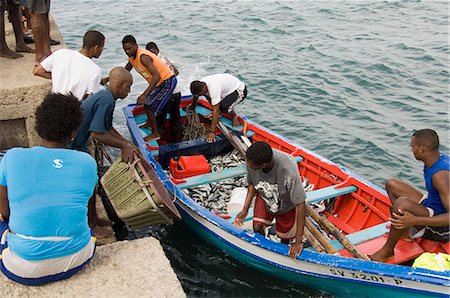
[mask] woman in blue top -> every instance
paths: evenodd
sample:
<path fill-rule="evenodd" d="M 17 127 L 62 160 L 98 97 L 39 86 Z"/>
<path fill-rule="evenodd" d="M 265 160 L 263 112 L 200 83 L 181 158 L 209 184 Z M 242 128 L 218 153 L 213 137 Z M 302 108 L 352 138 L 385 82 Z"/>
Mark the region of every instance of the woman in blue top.
<path fill-rule="evenodd" d="M 9 278 L 24 285 L 40 285 L 72 276 L 90 261 L 95 251 L 95 239 L 91 235 L 87 219 L 87 205 L 97 182 L 97 170 L 95 160 L 87 153 L 66 149 L 67 144 L 73 139 L 82 120 L 82 111 L 76 97 L 50 93 L 36 110 L 36 131 L 42 139 L 42 146 L 30 148 L 14 148 L 9 150 L 0 162 L 0 270 Z"/>

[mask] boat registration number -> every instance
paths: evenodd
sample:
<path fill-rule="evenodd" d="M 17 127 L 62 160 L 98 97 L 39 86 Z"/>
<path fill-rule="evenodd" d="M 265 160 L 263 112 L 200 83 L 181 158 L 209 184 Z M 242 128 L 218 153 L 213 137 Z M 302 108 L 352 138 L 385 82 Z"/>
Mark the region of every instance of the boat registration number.
<path fill-rule="evenodd" d="M 347 270 L 333 269 L 334 268 L 330 269 L 330 273 L 336 276 L 344 277 L 361 280 L 369 281 L 374 282 L 391 284 L 398 285 L 402 285 L 403 281 L 400 279 L 391 278 L 382 276 L 369 274 L 365 273 L 348 271 Z"/>

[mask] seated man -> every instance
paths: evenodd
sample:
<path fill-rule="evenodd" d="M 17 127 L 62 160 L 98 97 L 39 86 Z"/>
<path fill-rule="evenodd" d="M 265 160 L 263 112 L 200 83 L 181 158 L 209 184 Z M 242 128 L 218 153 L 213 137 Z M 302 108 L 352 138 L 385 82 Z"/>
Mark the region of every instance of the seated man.
<path fill-rule="evenodd" d="M 194 108 L 199 96 L 205 96 L 213 107 L 210 131 L 208 133 L 208 142 L 214 141 L 216 128 L 219 120 L 219 111 L 223 113 L 232 113 L 233 125 L 238 127 L 239 123 L 234 108 L 234 107 L 245 99 L 247 95 L 247 89 L 244 83 L 237 78 L 229 74 L 217 74 L 213 75 L 207 76 L 197 81 L 193 81 L 190 86 L 191 93 L 194 95 L 193 102 Z"/>
<path fill-rule="evenodd" d="M 450 182 L 450 164 L 449 157 L 445 154 L 439 152 L 439 139 L 437 133 L 430 129 L 424 129 L 415 132 L 411 139 L 411 149 L 416 159 L 424 162 L 424 174 L 425 184 L 428 194 L 423 195 L 420 191 L 404 182 L 394 179 L 388 180 L 386 184 L 386 190 L 393 206 L 391 222 L 392 223 L 388 239 L 384 246 L 378 251 L 369 257 L 373 260 L 383 262 L 394 256 L 394 247 L 402 236 L 410 236 L 414 238 L 422 237 L 436 241 L 450 241 L 449 226 Z M 403 235 L 408 232 L 412 235 Z"/>
<path fill-rule="evenodd" d="M 82 152 L 66 149 L 67 145 L 75 135 L 83 116 L 78 100 L 74 97 L 60 94 L 48 94 L 36 111 L 36 131 L 42 139 L 42 146 L 30 148 L 15 148 L 8 150 L 0 163 L 0 270 L 11 280 L 27 285 L 39 285 L 70 277 L 81 269 L 90 261 L 95 251 L 95 240 L 88 225 L 87 210 L 88 200 L 92 196 L 97 180 L 97 168 L 95 160 L 89 155 Z"/>
<path fill-rule="evenodd" d="M 264 235 L 264 227 L 272 223 L 274 217 L 276 221 L 276 235 L 281 238 L 283 243 L 288 243 L 294 238 L 294 242 L 290 244 L 289 253 L 292 258 L 296 258 L 301 252 L 303 248 L 302 244 L 305 218 L 305 194 L 296 162 L 293 157 L 286 153 L 276 150 L 272 150 L 269 144 L 262 142 L 256 142 L 248 148 L 246 153 L 247 165 L 247 177 L 249 185 L 245 202 L 243 209 L 236 217 L 234 221 L 235 226 L 242 226 L 245 219 L 254 196 L 256 195 L 254 211 L 253 227 L 254 231 Z"/>

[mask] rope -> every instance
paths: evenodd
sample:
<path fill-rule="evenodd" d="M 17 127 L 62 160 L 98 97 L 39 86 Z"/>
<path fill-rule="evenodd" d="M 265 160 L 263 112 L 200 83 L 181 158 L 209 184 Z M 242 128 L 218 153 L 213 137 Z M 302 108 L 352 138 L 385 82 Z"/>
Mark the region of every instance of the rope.
<path fill-rule="evenodd" d="M 196 108 L 192 109 L 191 106 L 187 106 L 189 107 L 186 107 L 186 120 L 184 125 L 183 126 L 183 140 L 191 140 L 199 138 L 203 138 L 207 136 L 207 131 L 205 126 L 202 122 L 201 124 L 200 118 L 198 114 L 195 109 Z"/>

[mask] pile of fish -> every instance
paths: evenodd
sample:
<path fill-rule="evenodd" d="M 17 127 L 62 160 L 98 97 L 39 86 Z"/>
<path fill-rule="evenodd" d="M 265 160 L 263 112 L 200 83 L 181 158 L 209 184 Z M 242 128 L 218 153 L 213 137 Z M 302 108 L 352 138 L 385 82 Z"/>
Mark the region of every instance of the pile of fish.
<path fill-rule="evenodd" d="M 199 186 L 197 187 L 184 190 L 193 200 L 202 206 L 212 211 L 219 213 L 227 213 L 227 205 L 230 200 L 231 192 L 238 187 L 247 187 L 248 184 L 246 175 L 240 177 L 232 178 Z M 245 164 L 245 159 L 241 156 L 237 150 L 235 150 L 227 154 L 215 157 L 209 160 L 210 167 L 212 172 L 222 171 L 227 168 L 239 166 Z M 303 185 L 306 191 L 311 191 L 314 187 L 314 185 L 309 183 L 307 179 L 303 177 Z"/>
<path fill-rule="evenodd" d="M 232 190 L 238 187 L 247 187 L 247 180 L 246 175 L 242 177 L 238 177 L 211 183 L 188 189 L 187 193 L 194 201 L 210 210 L 220 213 L 227 213 L 227 205 L 230 199 Z M 232 151 L 232 152 L 212 158 L 208 161 L 212 172 L 222 171 L 227 168 L 239 166 L 245 164 L 245 159 L 241 156 L 237 150 Z"/>

